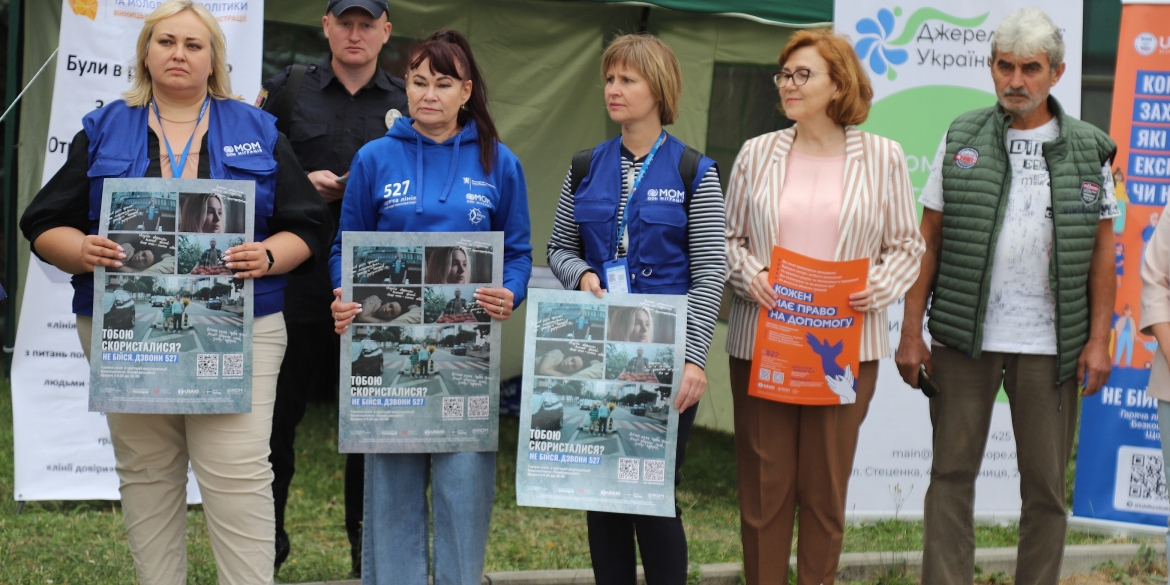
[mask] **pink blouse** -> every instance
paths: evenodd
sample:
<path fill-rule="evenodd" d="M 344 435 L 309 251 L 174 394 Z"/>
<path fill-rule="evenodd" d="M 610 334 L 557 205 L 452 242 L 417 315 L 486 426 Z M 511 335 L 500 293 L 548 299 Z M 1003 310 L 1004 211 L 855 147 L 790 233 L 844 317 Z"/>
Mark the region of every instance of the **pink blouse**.
<path fill-rule="evenodd" d="M 779 199 L 779 213 L 777 245 L 806 256 L 829 261 L 834 261 L 838 242 L 839 219 L 844 196 L 843 191 L 845 163 L 845 155 L 830 157 L 811 156 L 793 151 L 788 154 L 788 165 Z"/>

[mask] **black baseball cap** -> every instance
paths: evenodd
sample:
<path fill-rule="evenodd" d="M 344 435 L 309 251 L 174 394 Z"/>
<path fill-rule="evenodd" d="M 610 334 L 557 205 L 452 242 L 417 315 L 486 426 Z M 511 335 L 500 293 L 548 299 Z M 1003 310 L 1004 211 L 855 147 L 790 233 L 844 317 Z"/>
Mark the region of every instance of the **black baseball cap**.
<path fill-rule="evenodd" d="M 369 13 L 375 18 L 381 17 L 384 13 L 388 13 L 388 6 L 386 0 L 329 0 L 327 7 L 327 12 L 331 12 L 335 16 L 339 16 L 345 11 L 351 8 L 359 8 L 363 9 Z"/>

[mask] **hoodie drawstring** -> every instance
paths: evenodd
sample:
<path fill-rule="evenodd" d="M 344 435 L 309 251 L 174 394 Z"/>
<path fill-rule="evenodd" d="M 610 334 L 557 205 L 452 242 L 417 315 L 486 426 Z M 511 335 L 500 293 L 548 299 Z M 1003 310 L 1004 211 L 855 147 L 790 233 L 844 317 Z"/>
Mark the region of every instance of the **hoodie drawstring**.
<path fill-rule="evenodd" d="M 423 213 L 423 207 L 422 194 L 425 193 L 423 186 L 424 175 L 423 170 L 423 159 L 422 154 L 423 150 L 422 135 L 416 132 L 416 169 L 415 174 L 417 186 L 416 205 L 415 210 L 417 215 Z M 455 137 L 447 179 L 440 196 L 439 202 L 446 202 L 458 170 L 459 162 L 459 154 L 461 142 L 461 133 Z"/>
<path fill-rule="evenodd" d="M 454 180 L 458 170 L 459 162 L 459 156 L 461 141 L 461 135 L 456 135 L 447 179 L 440 197 L 440 202 L 446 202 L 449 194 L 453 186 Z"/>
<path fill-rule="evenodd" d="M 423 172 L 422 153 L 423 147 L 421 134 L 416 133 L 416 169 L 415 173 L 416 187 L 416 205 L 415 210 L 417 215 L 423 213 L 422 196 L 424 192 L 423 185 L 424 176 Z"/>

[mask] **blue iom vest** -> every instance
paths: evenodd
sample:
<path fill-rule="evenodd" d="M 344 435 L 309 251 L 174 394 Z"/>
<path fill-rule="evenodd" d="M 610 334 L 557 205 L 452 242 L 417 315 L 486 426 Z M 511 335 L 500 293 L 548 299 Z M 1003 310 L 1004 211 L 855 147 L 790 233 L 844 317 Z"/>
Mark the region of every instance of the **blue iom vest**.
<path fill-rule="evenodd" d="M 687 294 L 690 287 L 687 190 L 679 171 L 679 164 L 686 145 L 669 134 L 652 161 L 639 187 L 627 203 L 627 222 L 628 246 L 626 258 L 629 266 L 631 292 L 645 294 Z M 585 260 L 600 278 L 603 287 L 608 288 L 602 265 L 615 257 L 620 219 L 618 214 L 623 180 L 620 135 L 603 143 L 594 149 L 588 174 L 581 182 L 574 196 L 574 217 L 584 244 Z M 715 161 L 702 157 L 691 190 L 692 194 Z"/>
<path fill-rule="evenodd" d="M 262 241 L 270 235 L 268 221 L 273 215 L 277 168 L 274 156 L 278 137 L 274 116 L 241 101 L 212 99 L 210 104 L 207 135 L 208 151 L 200 154 L 209 157 L 211 178 L 254 181 L 255 185 L 255 241 Z M 90 234 L 98 233 L 103 185 L 106 178 L 136 178 L 144 176 L 149 163 L 148 142 L 148 107 L 128 107 L 122 99 L 86 114 L 82 124 L 90 142 L 88 175 L 91 182 L 89 208 Z M 254 316 L 259 317 L 283 310 L 284 276 L 267 276 L 256 280 L 254 286 Z M 92 274 L 74 275 L 72 282 L 74 289 L 73 312 L 80 315 L 92 315 L 94 278 Z M 239 144 L 246 148 L 232 148 Z"/>

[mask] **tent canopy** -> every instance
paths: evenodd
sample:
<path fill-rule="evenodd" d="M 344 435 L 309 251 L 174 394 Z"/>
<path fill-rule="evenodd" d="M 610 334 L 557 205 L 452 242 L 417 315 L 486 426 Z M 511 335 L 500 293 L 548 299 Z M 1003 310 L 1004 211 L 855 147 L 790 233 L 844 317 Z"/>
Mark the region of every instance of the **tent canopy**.
<path fill-rule="evenodd" d="M 833 3 L 817 0 L 652 0 L 637 1 L 633 0 L 589 0 L 597 2 L 652 5 L 680 11 L 722 15 L 739 16 L 771 24 L 790 26 L 807 26 L 831 23 L 833 16 Z"/>
<path fill-rule="evenodd" d="M 696 13 L 651 6 L 595 1 L 521 0 L 389 0 L 393 39 L 421 39 L 441 28 L 456 28 L 468 37 L 488 83 L 492 114 L 503 140 L 522 161 L 528 190 L 535 264 L 546 265 L 545 253 L 562 185 L 573 153 L 597 144 L 620 131 L 606 116 L 600 67 L 605 45 L 617 34 L 645 29 L 666 41 L 679 57 L 684 80 L 679 120 L 667 131 L 701 150 L 709 147 L 709 136 L 724 147 L 724 157 L 733 157 L 750 125 L 711 123 L 710 112 L 736 117 L 748 102 L 726 64 L 767 69 L 764 85 L 752 86 L 751 98 L 766 101 L 766 111 L 775 112 L 776 95 L 769 76 L 792 29 L 749 19 Z M 21 211 L 39 189 L 53 85 L 53 76 L 46 76 L 31 87 L 21 115 L 19 201 Z M 61 1 L 27 2 L 23 69 L 26 82 L 56 48 L 61 14 Z M 325 3 L 320 0 L 266 0 L 265 21 L 320 28 Z M 502 376 L 519 374 L 522 344 L 505 344 Z M 522 311 L 505 324 L 505 336 L 522 336 L 524 323 Z M 26 273 L 28 243 L 21 238 L 20 274 Z M 728 158 L 722 172 L 731 170 Z M 749 4 L 724 2 L 722 6 Z"/>

